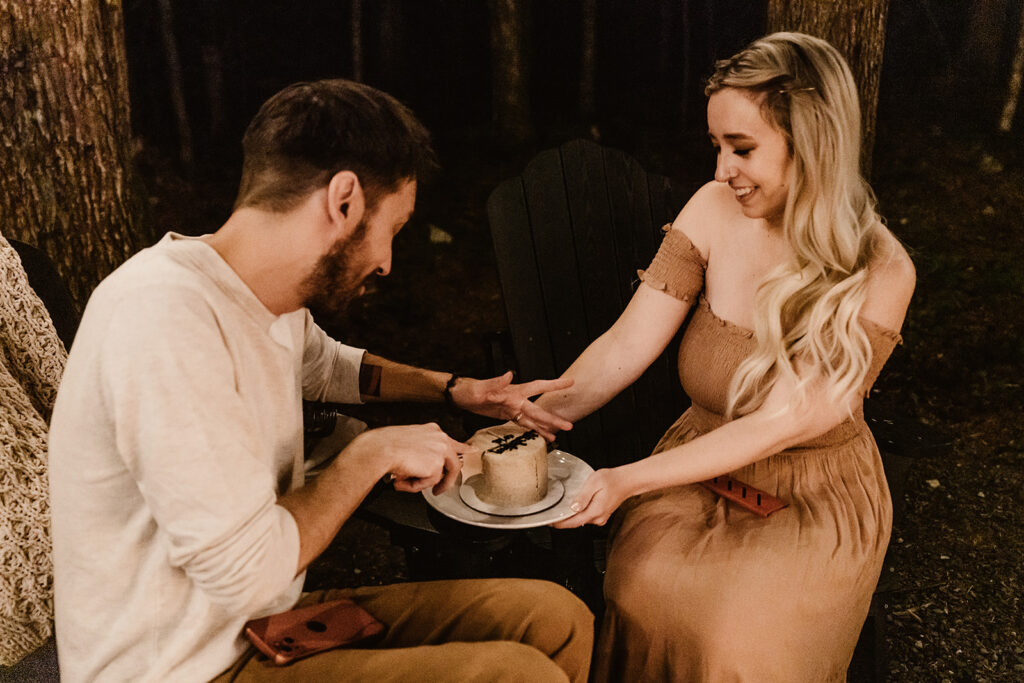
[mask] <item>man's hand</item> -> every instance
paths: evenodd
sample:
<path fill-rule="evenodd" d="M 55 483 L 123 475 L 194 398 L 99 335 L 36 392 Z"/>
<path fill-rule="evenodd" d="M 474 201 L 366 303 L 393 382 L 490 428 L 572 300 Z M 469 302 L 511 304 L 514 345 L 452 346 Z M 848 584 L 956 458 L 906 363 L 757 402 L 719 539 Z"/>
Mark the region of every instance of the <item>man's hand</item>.
<path fill-rule="evenodd" d="M 556 431 L 566 431 L 572 428 L 572 423 L 528 400 L 533 396 L 570 387 L 574 381 L 570 378 L 551 380 L 537 380 L 521 384 L 512 384 L 513 373 L 511 371 L 501 376 L 485 380 L 478 380 L 470 378 L 459 378 L 451 390 L 452 401 L 462 409 L 489 417 L 513 421 L 528 430 L 535 430 L 548 441 L 554 441 Z"/>
<path fill-rule="evenodd" d="M 394 486 L 397 491 L 418 492 L 432 486 L 435 494 L 440 494 L 453 485 L 460 471 L 462 454 L 471 449 L 468 445 L 454 440 L 444 433 L 436 423 L 419 425 L 391 426 L 365 431 L 350 444 L 358 450 L 371 452 L 387 466 L 387 470 L 394 478 Z"/>
<path fill-rule="evenodd" d="M 299 532 L 300 546 L 296 572 L 300 573 L 326 548 L 344 523 L 380 478 L 389 472 L 395 479 L 395 489 L 414 492 L 433 486 L 435 493 L 441 493 L 453 485 L 461 468 L 460 454 L 472 448 L 450 438 L 435 424 L 385 427 L 362 432 L 345 447 L 316 478 L 306 485 L 291 491 L 278 499 L 278 503 L 292 514 Z"/>

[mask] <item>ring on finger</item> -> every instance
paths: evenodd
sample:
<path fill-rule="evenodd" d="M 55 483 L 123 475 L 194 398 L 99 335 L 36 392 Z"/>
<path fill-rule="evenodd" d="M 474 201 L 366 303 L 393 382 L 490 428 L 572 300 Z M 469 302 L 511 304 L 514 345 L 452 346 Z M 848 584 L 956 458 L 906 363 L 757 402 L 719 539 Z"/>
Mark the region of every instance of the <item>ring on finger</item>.
<path fill-rule="evenodd" d="M 519 419 L 521 419 L 524 414 L 524 408 L 527 402 L 527 398 L 523 398 L 518 408 L 518 412 L 512 419 L 513 422 L 518 423 Z"/>

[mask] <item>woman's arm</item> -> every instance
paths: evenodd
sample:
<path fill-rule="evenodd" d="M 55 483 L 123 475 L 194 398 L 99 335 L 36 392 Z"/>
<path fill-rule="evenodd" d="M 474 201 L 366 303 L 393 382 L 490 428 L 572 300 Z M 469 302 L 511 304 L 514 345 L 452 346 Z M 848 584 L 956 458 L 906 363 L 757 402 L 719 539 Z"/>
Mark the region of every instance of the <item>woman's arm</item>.
<path fill-rule="evenodd" d="M 360 371 L 360 394 L 364 401 L 443 401 L 447 395 L 455 406 L 484 416 L 507 420 L 525 416 L 530 428 L 535 429 L 550 441 L 554 439 L 554 432 L 571 429 L 571 422 L 530 402 L 528 397 L 569 387 L 572 382 L 565 378 L 553 380 L 536 380 L 520 384 L 512 384 L 513 375 L 510 371 L 501 376 L 484 380 L 457 376 L 450 373 L 433 371 L 395 362 L 366 352 Z"/>
<path fill-rule="evenodd" d="M 858 404 L 860 398 L 856 391 L 840 400 L 830 400 L 824 381 L 812 380 L 801 397 L 793 383 L 780 380 L 774 386 L 764 404 L 756 410 L 688 442 L 635 462 L 615 468 L 598 470 L 589 478 L 572 506 L 577 514 L 555 525 L 561 528 L 577 527 L 587 523 L 603 525 L 618 506 L 629 497 L 657 489 L 699 482 L 730 472 L 823 434 L 845 420 Z"/>
<path fill-rule="evenodd" d="M 595 411 L 636 380 L 666 347 L 689 313 L 691 302 L 678 299 L 642 282 L 627 307 L 613 326 L 590 345 L 562 376 L 575 380 L 571 388 L 546 394 L 537 403 L 569 420 L 576 420 Z M 714 236 L 724 220 L 720 183 L 709 182 L 693 195 L 674 220 L 671 230 L 683 233 L 706 263 Z M 726 198 L 730 206 L 734 201 L 731 196 Z"/>
<path fill-rule="evenodd" d="M 544 394 L 536 403 L 548 411 L 570 421 L 575 421 L 598 409 L 638 378 L 666 347 L 684 320 L 691 304 L 641 283 L 628 305 L 614 325 L 590 345 L 561 377 L 574 381 L 571 387 Z"/>
<path fill-rule="evenodd" d="M 827 384 L 815 368 L 798 367 L 798 377 L 807 379 L 801 392 L 795 380 L 779 379 L 760 408 L 693 440 L 639 461 L 615 468 L 599 470 L 589 478 L 572 507 L 578 513 L 555 525 L 562 528 L 605 523 L 613 511 L 628 497 L 661 488 L 699 482 L 730 472 L 823 434 L 842 422 L 859 406 L 862 399 L 857 389 L 838 399 L 830 397 Z M 902 324 L 915 284 L 915 272 L 909 258 L 901 249 L 882 266 L 876 269 L 870 278 L 868 298 L 861 313 L 886 329 L 898 330 Z"/>

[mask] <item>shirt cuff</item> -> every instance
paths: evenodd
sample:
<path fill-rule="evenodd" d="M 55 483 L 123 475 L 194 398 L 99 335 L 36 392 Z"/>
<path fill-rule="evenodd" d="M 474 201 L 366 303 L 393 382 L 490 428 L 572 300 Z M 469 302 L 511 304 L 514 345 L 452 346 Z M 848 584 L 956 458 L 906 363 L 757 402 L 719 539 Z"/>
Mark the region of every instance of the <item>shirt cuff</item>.
<path fill-rule="evenodd" d="M 335 360 L 330 390 L 331 392 L 330 400 L 341 403 L 358 404 L 364 403 L 360 394 L 359 381 L 359 375 L 366 350 L 349 346 L 339 343 Z"/>

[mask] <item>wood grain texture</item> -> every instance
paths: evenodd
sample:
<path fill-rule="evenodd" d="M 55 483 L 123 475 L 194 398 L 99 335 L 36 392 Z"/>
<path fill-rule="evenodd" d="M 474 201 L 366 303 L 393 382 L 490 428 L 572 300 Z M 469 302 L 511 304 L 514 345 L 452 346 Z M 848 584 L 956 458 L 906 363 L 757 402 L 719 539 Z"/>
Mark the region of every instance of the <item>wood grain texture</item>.
<path fill-rule="evenodd" d="M 847 60 L 857 83 L 862 115 L 862 170 L 869 176 L 875 136 L 876 114 L 885 42 L 889 0 L 837 0 L 829 3 L 817 0 L 770 0 L 768 10 L 768 31 L 797 31 L 817 36 L 831 42 Z"/>
<path fill-rule="evenodd" d="M 104 0 L 0 0 L 0 122 L 0 228 L 4 235 L 37 245 L 51 257 L 80 308 L 96 284 L 139 247 L 139 200 L 131 170 L 131 138 L 121 4 Z"/>
<path fill-rule="evenodd" d="M 647 266 L 661 242 L 661 226 L 672 220 L 690 194 L 660 176 L 649 174 L 627 154 L 577 139 L 536 155 L 521 176 L 502 182 L 488 200 L 488 212 L 514 351 L 522 380 L 553 377 L 563 373 L 581 352 L 615 322 L 630 300 L 637 282 L 636 270 Z M 632 387 L 627 388 L 599 411 L 577 422 L 572 431 L 558 437 L 561 446 L 597 467 L 615 466 L 647 456 L 659 437 L 687 405 L 676 371 L 677 340 Z"/>

